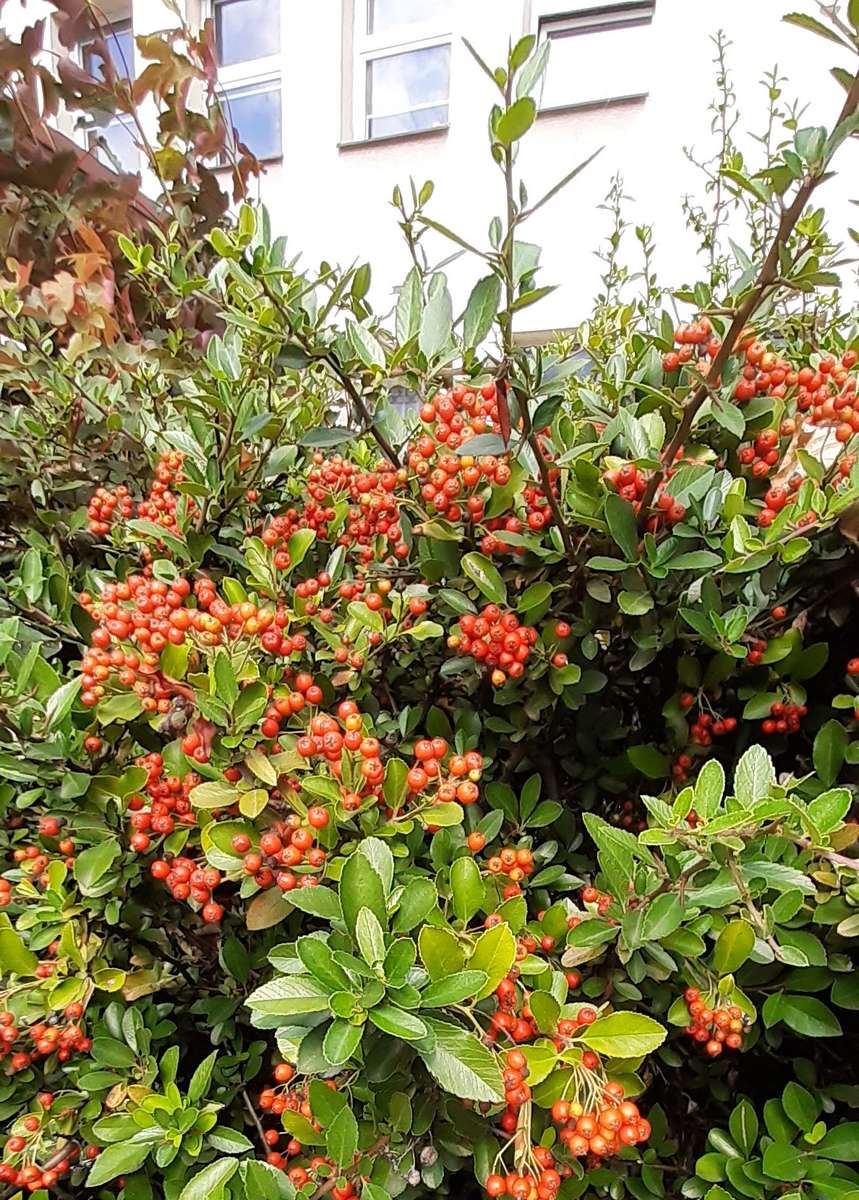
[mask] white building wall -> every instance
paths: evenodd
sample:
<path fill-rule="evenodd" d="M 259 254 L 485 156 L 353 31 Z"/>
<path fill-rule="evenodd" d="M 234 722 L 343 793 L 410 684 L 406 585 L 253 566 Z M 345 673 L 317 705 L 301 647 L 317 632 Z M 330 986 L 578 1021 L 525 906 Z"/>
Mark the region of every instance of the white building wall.
<path fill-rule="evenodd" d="M 520 234 L 544 246 L 543 283 L 559 283 L 558 291 L 520 315 L 520 329 L 566 327 L 586 316 L 602 270 L 593 252 L 608 230 L 608 216 L 598 208 L 616 171 L 623 174 L 625 191 L 635 199 L 626 212 L 631 224 L 654 224 L 659 278 L 676 286 L 697 277 L 694 238 L 687 232 L 680 204 L 686 192 L 702 195 L 703 177 L 685 160 L 684 145 L 707 157 L 713 150 L 708 106 L 714 94 L 711 34 L 721 27 L 732 41 L 729 56 L 743 128 L 761 129 L 765 112 L 761 75 L 775 64 L 787 79 L 785 98 L 800 97 L 809 105 L 802 124 L 831 123 L 841 106 L 844 92 L 828 73 L 833 64 L 851 66 L 850 56 L 834 45 L 782 22 L 786 9 L 817 13 L 815 0 L 731 0 L 656 0 L 653 26 L 642 33 L 643 71 L 636 67 L 634 92 L 644 79 L 647 99 L 583 110 L 544 112 L 525 141 L 520 163 L 533 201 L 571 167 L 602 145 L 602 155 Z M 344 54 L 343 18 L 363 0 L 271 0 L 280 4 L 283 124 L 283 159 L 268 164 L 258 190 L 277 232 L 287 234 L 292 253 L 302 252 L 307 262 L 370 260 L 373 266 L 372 298 L 378 309 L 385 309 L 410 263 L 389 202 L 393 186 L 432 179 L 437 187 L 429 215 L 485 246 L 489 221 L 504 206 L 500 176 L 488 153 L 485 119 L 494 91 L 462 44 L 466 36 L 492 65 L 504 61 L 508 39 L 536 29 L 538 12 L 569 12 L 595 3 L 589 0 L 452 0 L 450 122 L 448 130 L 390 141 L 344 143 L 350 57 Z M 840 151 L 838 177 L 817 193 L 830 215 L 832 230 L 854 250 L 845 232 L 859 223 L 850 202 L 859 176 L 859 149 L 855 139 Z M 160 0 L 131 0 L 135 32 L 149 32 L 170 22 Z M 449 271 L 459 290 L 481 270 L 478 264 L 455 263 Z M 425 242 L 439 260 L 449 252 L 443 238 L 431 233 Z M 15 0 L 3 9 L 6 26 L 16 26 Z M 747 137 L 741 142 L 755 163 L 754 145 Z M 633 231 L 628 231 L 629 252 L 636 264 Z M 612 34 L 607 34 L 604 47 L 610 55 Z"/>

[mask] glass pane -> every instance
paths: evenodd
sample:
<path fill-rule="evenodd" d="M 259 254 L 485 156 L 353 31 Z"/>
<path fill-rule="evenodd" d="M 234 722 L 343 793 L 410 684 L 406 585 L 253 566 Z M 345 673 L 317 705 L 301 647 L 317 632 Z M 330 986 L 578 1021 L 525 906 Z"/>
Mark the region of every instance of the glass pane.
<path fill-rule="evenodd" d="M 135 142 L 135 132 L 131 123 L 116 119 L 91 135 L 94 142 L 98 138 L 103 144 L 96 147 L 96 158 L 112 170 L 117 170 L 117 162 L 122 172 L 132 174 L 140 171 L 139 149 Z"/>
<path fill-rule="evenodd" d="M 133 31 L 130 23 L 124 22 L 111 27 L 106 31 L 104 39 L 112 66 L 119 79 L 132 79 L 134 70 L 134 52 Z M 103 55 L 92 46 L 84 46 L 84 66 L 89 73 L 99 79 L 105 79 Z"/>
<path fill-rule="evenodd" d="M 422 105 L 439 104 L 445 107 L 449 92 L 449 76 L 450 46 L 447 44 L 373 59 L 368 64 L 368 114 L 374 121 L 378 118 L 406 113 Z M 427 128 L 428 124 L 421 124 L 416 128 Z M 430 124 L 439 124 L 435 118 Z"/>
<path fill-rule="evenodd" d="M 266 57 L 280 53 L 280 5 L 269 0 L 220 0 L 215 7 L 217 48 L 219 63 L 224 66 Z"/>
<path fill-rule="evenodd" d="M 446 32 L 441 26 L 447 22 L 450 11 L 450 0 L 368 0 L 368 33 L 375 34 L 394 27 L 432 22 L 440 32 Z"/>
<path fill-rule="evenodd" d="M 589 32 L 573 33 L 564 36 L 550 34 L 551 49 L 541 101 L 543 108 L 614 98 L 648 92 L 651 59 L 649 53 L 652 27 L 648 24 Z"/>
<path fill-rule="evenodd" d="M 448 105 L 441 105 L 386 117 L 370 119 L 368 135 L 371 139 L 403 133 L 408 133 L 448 125 Z"/>
<path fill-rule="evenodd" d="M 262 90 L 249 90 L 228 92 L 224 98 L 225 120 L 236 129 L 239 139 L 260 159 L 280 157 L 282 150 L 281 119 L 281 89 L 277 86 Z"/>

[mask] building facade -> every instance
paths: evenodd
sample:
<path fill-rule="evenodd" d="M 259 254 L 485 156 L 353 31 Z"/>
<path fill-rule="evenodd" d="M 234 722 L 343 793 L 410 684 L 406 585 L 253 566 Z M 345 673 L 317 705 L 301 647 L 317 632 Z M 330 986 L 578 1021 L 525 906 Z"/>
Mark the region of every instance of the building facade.
<path fill-rule="evenodd" d="M 652 224 L 657 248 L 655 264 L 660 281 L 673 287 L 697 277 L 696 240 L 685 227 L 683 196 L 703 197 L 704 178 L 683 152 L 687 146 L 706 159 L 717 147 L 711 124 L 716 72 L 712 34 L 725 30 L 734 94 L 728 119 L 739 116 L 734 135 L 752 165 L 759 161 L 752 136 L 767 125 L 767 96 L 760 79 L 776 64 L 783 82 L 782 108 L 798 97 L 807 105 L 800 124 L 832 123 L 844 96 L 829 70 L 850 63 L 839 48 L 781 21 L 785 8 L 815 13 L 815 0 L 722 0 L 715 6 L 700 0 L 184 0 L 190 23 L 213 18 L 218 50 L 221 100 L 240 135 L 266 165 L 257 193 L 270 210 L 273 228 L 310 262 L 372 260 L 372 299 L 384 310 L 410 264 L 390 201 L 394 186 L 434 180 L 430 214 L 474 243 L 486 245 L 489 221 L 504 208 L 500 174 L 489 156 L 485 118 L 494 98 L 492 86 L 472 59 L 464 38 L 492 65 L 503 62 L 508 43 L 529 32 L 550 43 L 548 69 L 538 94 L 540 114 L 523 146 L 519 164 L 532 201 L 601 146 L 600 156 L 551 204 L 540 210 L 521 236 L 544 247 L 543 283 L 558 283 L 558 290 L 521 315 L 523 328 L 546 329 L 570 326 L 584 317 L 598 288 L 601 265 L 594 251 L 610 230 L 610 217 L 600 206 L 616 173 L 624 178 L 627 253 L 633 270 L 638 264 L 632 225 Z M 111 51 L 118 70 L 136 74 L 145 66 L 133 37 L 168 26 L 171 16 L 160 0 L 102 0 L 112 26 Z M 843 148 L 839 176 L 820 191 L 833 232 L 849 246 L 850 198 L 859 160 L 855 141 Z M 132 132 L 116 120 L 103 131 L 77 131 L 104 161 L 114 158 L 127 170 L 143 169 Z M 459 260 L 448 268 L 455 293 L 474 277 L 475 266 Z M 38 15 L 32 2 L 18 11 L 10 0 L 2 14 L 8 28 Z M 432 233 L 431 256 L 440 261 L 456 248 Z M 82 47 L 84 64 L 97 74 L 97 57 Z"/>

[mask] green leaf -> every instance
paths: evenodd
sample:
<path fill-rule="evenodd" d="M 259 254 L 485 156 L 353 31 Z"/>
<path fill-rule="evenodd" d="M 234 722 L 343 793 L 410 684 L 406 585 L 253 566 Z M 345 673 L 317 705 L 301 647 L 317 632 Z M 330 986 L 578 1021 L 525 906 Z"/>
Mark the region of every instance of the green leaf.
<path fill-rule="evenodd" d="M 478 281 L 470 294 L 463 318 L 463 341 L 466 348 L 475 347 L 480 344 L 489 332 L 498 311 L 501 295 L 501 280 L 497 275 L 493 274 Z"/>
<path fill-rule="evenodd" d="M 753 1105 L 747 1099 L 742 1099 L 735 1107 L 731 1113 L 729 1120 L 729 1128 L 733 1140 L 746 1157 L 750 1156 L 757 1140 L 759 1129 L 759 1121 Z"/>
<path fill-rule="evenodd" d="M 521 138 L 531 127 L 536 117 L 537 110 L 535 101 L 529 96 L 521 96 L 499 117 L 494 133 L 496 140 L 503 145 L 508 147 Z"/>
<path fill-rule="evenodd" d="M 605 514 L 611 536 L 620 549 L 628 562 L 635 562 L 638 558 L 638 548 L 639 538 L 635 514 L 631 504 L 612 491 L 605 499 Z"/>
<path fill-rule="evenodd" d="M 799 1084 L 791 1080 L 786 1086 L 782 1095 L 782 1104 L 787 1115 L 800 1129 L 807 1133 L 811 1131 L 817 1119 L 820 1109 L 820 1105 L 813 1095 Z"/>
<path fill-rule="evenodd" d="M 330 921 L 341 920 L 342 916 L 340 905 L 337 895 L 332 889 L 322 886 L 294 889 L 290 894 L 290 904 L 301 911 Z"/>
<path fill-rule="evenodd" d="M 179 1200 L 217 1200 L 223 1194 L 222 1190 L 227 1181 L 235 1174 L 239 1164 L 236 1158 L 225 1158 L 213 1162 L 194 1175 L 183 1188 L 179 1195 Z M 91 1185 L 91 1175 L 88 1181 Z"/>
<path fill-rule="evenodd" d="M 193 806 L 206 809 L 215 809 L 224 807 L 237 803 L 239 796 L 238 790 L 230 784 L 217 781 L 212 781 L 196 785 L 189 793 L 189 800 Z"/>
<path fill-rule="evenodd" d="M 464 856 L 455 860 L 450 869 L 450 880 L 453 908 L 457 919 L 467 924 L 470 919 L 481 909 L 484 897 L 484 888 L 480 868 L 471 856 Z"/>
<path fill-rule="evenodd" d="M 806 13 L 798 12 L 783 15 L 783 20 L 787 23 L 793 24 L 799 27 L 816 34 L 843 47 L 845 44 L 837 34 L 822 22 Z"/>
<path fill-rule="evenodd" d="M 422 922 L 436 906 L 437 900 L 436 888 L 430 880 L 420 877 L 412 880 L 406 885 L 400 898 L 399 907 L 394 917 L 393 928 L 395 932 L 408 932 Z"/>
<path fill-rule="evenodd" d="M 214 1067 L 219 1052 L 215 1050 L 202 1061 L 195 1070 L 188 1085 L 188 1098 L 191 1103 L 195 1103 L 207 1094 L 212 1077 Z"/>
<path fill-rule="evenodd" d="M 230 1127 L 224 1126 L 217 1126 L 206 1135 L 207 1143 L 215 1149 L 227 1154 L 240 1154 L 245 1153 L 253 1149 L 253 1144 L 245 1135 Z"/>
<path fill-rule="evenodd" d="M 418 1051 L 427 1068 L 442 1088 L 457 1098 L 496 1103 L 503 1101 L 504 1093 L 497 1057 L 472 1033 L 452 1024 L 427 1018 L 427 1025 L 435 1037 L 435 1048 L 430 1052 Z"/>
<path fill-rule="evenodd" d="M 813 761 L 815 770 L 825 788 L 830 788 L 835 781 L 843 764 L 849 740 L 846 730 L 838 720 L 831 719 L 822 726 L 815 737 L 813 747 Z"/>
<path fill-rule="evenodd" d="M 487 976 L 487 982 L 478 992 L 475 999 L 479 1001 L 491 994 L 506 975 L 515 961 L 516 953 L 516 943 L 512 932 L 505 922 L 483 932 L 478 939 L 468 963 L 469 969 L 484 971 Z"/>
<path fill-rule="evenodd" d="M 823 1002 L 812 996 L 782 994 L 778 999 L 778 1015 L 781 1020 L 797 1033 L 807 1037 L 830 1037 L 841 1036 L 842 1029 L 837 1017 Z"/>
<path fill-rule="evenodd" d="M 715 971 L 720 975 L 732 974 L 746 961 L 754 948 L 755 938 L 753 930 L 745 921 L 735 920 L 726 925 L 718 937 L 714 951 L 713 962 Z"/>
<path fill-rule="evenodd" d="M 393 1004 L 383 1003 L 371 1008 L 368 1014 L 370 1021 L 384 1032 L 407 1041 L 421 1041 L 427 1036 L 427 1027 L 423 1020 L 411 1013 Z"/>
<path fill-rule="evenodd" d="M 446 285 L 442 284 L 434 290 L 430 289 L 431 293 L 422 317 L 419 334 L 419 349 L 429 361 L 433 359 L 449 345 L 452 333 L 452 304 L 450 294 Z"/>
<path fill-rule="evenodd" d="M 428 985 L 421 995 L 421 1002 L 423 1007 L 435 1008 L 460 1003 L 466 999 L 475 995 L 487 982 L 486 972 L 477 970 L 465 970 L 440 979 Z M 534 998 L 539 994 L 534 992 Z"/>
<path fill-rule="evenodd" d="M 367 964 L 374 968 L 383 962 L 385 957 L 384 935 L 380 922 L 373 912 L 368 907 L 362 907 L 358 912 L 355 929 L 355 936 L 362 956 Z"/>
<path fill-rule="evenodd" d="M 340 880 L 339 895 L 345 921 L 354 938 L 358 914 L 361 908 L 368 907 L 383 927 L 387 924 L 385 890 L 381 876 L 372 866 L 365 855 L 357 851 L 346 860 Z"/>
<path fill-rule="evenodd" d="M 418 938 L 418 946 L 421 959 L 431 980 L 442 979 L 453 973 L 460 971 L 465 964 L 465 950 L 460 941 L 452 931 L 446 928 L 425 925 L 421 928 Z M 484 969 L 481 964 L 477 964 L 479 969 Z"/>
<path fill-rule="evenodd" d="M 771 787 L 775 780 L 775 771 L 771 760 L 765 749 L 759 745 L 753 745 L 743 754 L 737 765 L 734 778 L 734 785 L 736 797 L 745 808 L 768 795 Z"/>
<path fill-rule="evenodd" d="M 668 936 L 682 924 L 683 918 L 683 910 L 677 897 L 667 893 L 657 897 L 649 903 L 645 912 L 641 928 L 641 936 L 644 941 L 653 940 L 657 941 Z"/>
<path fill-rule="evenodd" d="M 463 556 L 460 566 L 465 575 L 475 583 L 481 593 L 489 600 L 499 605 L 505 605 L 507 601 L 506 587 L 500 574 L 497 569 L 486 556 L 477 552 L 470 552 Z"/>
<path fill-rule="evenodd" d="M 349 1105 L 343 1107 L 331 1123 L 326 1132 L 326 1144 L 329 1155 L 337 1166 L 344 1168 L 351 1164 L 357 1151 L 358 1139 L 358 1123 Z"/>
<path fill-rule="evenodd" d="M 659 752 L 654 746 L 648 745 L 631 746 L 627 750 L 627 756 L 634 767 L 648 778 L 653 779 L 665 779 L 670 773 L 670 762 L 666 755 Z"/>
<path fill-rule="evenodd" d="M 253 1011 L 272 1016 L 291 1016 L 305 1013 L 324 1012 L 328 1010 L 329 988 L 309 976 L 297 975 L 287 975 L 274 978 L 251 993 L 246 1002 Z"/>
<path fill-rule="evenodd" d="M 238 697 L 238 683 L 229 656 L 223 651 L 219 651 L 215 654 L 213 669 L 215 688 L 214 694 L 231 711 Z"/>
<path fill-rule="evenodd" d="M 347 319 L 346 324 L 347 336 L 358 357 L 365 366 L 384 368 L 386 362 L 384 350 L 371 331 L 361 324 Z"/>
<path fill-rule="evenodd" d="M 656 1021 L 637 1012 L 616 1012 L 600 1018 L 585 1028 L 584 1034 L 579 1040 L 589 1048 L 613 1058 L 636 1058 L 650 1053 L 661 1045 L 665 1038 L 667 1031 Z"/>
<path fill-rule="evenodd" d="M 58 726 L 70 710 L 81 688 L 81 677 L 76 677 L 64 684 L 51 694 L 45 707 L 45 731 L 49 732 Z M 137 712 L 141 711 L 139 699 L 134 696 L 137 701 Z"/>
<path fill-rule="evenodd" d="M 315 530 L 307 529 L 299 529 L 290 536 L 287 546 L 290 561 L 287 570 L 290 572 L 297 568 L 303 561 L 316 538 Z"/>
<path fill-rule="evenodd" d="M 859 1122 L 843 1122 L 828 1131 L 815 1147 L 815 1153 L 821 1157 L 839 1162 L 859 1162 Z"/>
<path fill-rule="evenodd" d="M 356 1051 L 362 1040 L 364 1025 L 352 1025 L 348 1020 L 335 1019 L 331 1024 L 326 1032 L 323 1044 L 323 1054 L 326 1060 L 333 1066 L 337 1067 L 342 1066 L 349 1061 Z M 314 1114 L 318 1115 L 314 1107 Z"/>
<path fill-rule="evenodd" d="M 30 976 L 34 974 L 39 961 L 37 956 L 27 948 L 23 940 L 13 927 L 7 914 L 3 913 L 0 916 L 0 975 L 5 976 L 9 975 Z"/>
<path fill-rule="evenodd" d="M 395 319 L 396 336 L 399 343 L 403 344 L 414 338 L 420 329 L 422 304 L 421 277 L 417 267 L 412 267 L 398 291 Z"/>
<path fill-rule="evenodd" d="M 108 871 L 113 863 L 121 854 L 121 848 L 117 838 L 109 838 L 81 852 L 75 860 L 73 873 L 82 893 L 86 896 L 94 894 L 93 890 Z"/>
<path fill-rule="evenodd" d="M 821 794 L 811 801 L 808 806 L 808 815 L 820 833 L 825 835 L 830 833 L 839 827 L 850 810 L 852 803 L 852 797 L 850 791 L 846 788 L 835 788 Z"/>
<path fill-rule="evenodd" d="M 86 1187 L 91 1188 L 98 1187 L 114 1179 L 118 1176 L 131 1174 L 140 1168 L 148 1156 L 151 1148 L 151 1143 L 134 1143 L 129 1141 L 111 1145 L 104 1149 L 94 1161 L 86 1180 Z"/>
<path fill-rule="evenodd" d="M 351 985 L 348 975 L 333 957 L 333 953 L 326 941 L 316 936 L 299 937 L 295 944 L 298 957 L 310 974 L 328 989 L 348 991 Z M 274 950 L 271 957 L 275 957 Z"/>

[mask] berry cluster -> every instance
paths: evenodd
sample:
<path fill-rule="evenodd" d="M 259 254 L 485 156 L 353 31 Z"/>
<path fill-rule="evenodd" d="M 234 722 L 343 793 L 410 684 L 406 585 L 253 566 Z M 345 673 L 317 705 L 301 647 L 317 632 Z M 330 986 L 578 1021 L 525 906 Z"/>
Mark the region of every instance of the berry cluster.
<path fill-rule="evenodd" d="M 609 894 L 600 892 L 597 888 L 592 885 L 587 885 L 580 890 L 580 898 L 585 905 L 595 905 L 599 915 L 603 915 L 611 905 L 613 901 L 613 897 Z"/>
<path fill-rule="evenodd" d="M 639 511 L 641 498 L 647 489 L 648 477 L 631 463 L 625 463 L 620 467 L 607 470 L 603 475 L 604 482 L 624 499 L 632 503 L 635 512 Z M 661 482 L 657 490 L 655 510 L 648 516 L 646 527 L 648 532 L 655 533 L 665 526 L 670 527 L 677 524 L 685 518 L 686 512 L 685 506 L 677 502 L 665 488 Z M 673 473 L 669 470 L 668 477 Z"/>
<path fill-rule="evenodd" d="M 848 349 L 842 356 L 840 363 L 831 355 L 823 355 L 816 369 L 809 366 L 803 367 L 798 373 L 797 409 L 809 415 L 805 418 L 810 424 L 825 425 L 836 425 L 836 440 L 845 444 L 859 429 L 859 412 L 857 408 L 857 377 L 847 373 L 857 364 L 857 351 Z"/>
<path fill-rule="evenodd" d="M 174 489 L 185 479 L 182 470 L 184 455 L 176 451 L 169 451 L 161 454 L 154 470 L 155 479 L 146 498 L 138 502 L 136 510 L 137 518 L 151 521 L 170 531 L 178 531 L 177 512 L 180 496 Z M 89 529 L 91 533 L 99 535 L 108 533 L 118 515 L 125 519 L 131 517 L 133 509 L 128 489 L 124 484 L 113 490 L 99 486 L 88 503 Z M 192 497 L 188 496 L 185 500 L 188 515 L 193 515 L 198 509 Z"/>
<path fill-rule="evenodd" d="M 624 1098 L 624 1087 L 618 1082 L 606 1082 L 601 1099 L 592 1108 L 586 1109 L 579 1102 L 563 1099 L 556 1101 L 552 1108 L 552 1121 L 560 1127 L 559 1139 L 574 1157 L 590 1155 L 596 1160 L 604 1159 L 616 1153 L 624 1146 L 631 1146 L 647 1141 L 651 1132 L 650 1123 L 642 1117 L 636 1104 Z"/>
<path fill-rule="evenodd" d="M 144 795 L 137 793 L 129 797 L 127 807 L 130 814 L 129 821 L 132 831 L 130 846 L 136 853 L 144 853 L 150 849 L 152 835 L 158 837 L 167 836 L 173 832 L 177 823 L 184 826 L 196 825 L 196 817 L 189 798 L 190 791 L 202 781 L 195 772 L 189 772 L 181 779 L 177 776 L 164 776 L 163 757 L 157 753 L 150 753 L 135 760 L 135 765 L 146 770 L 148 776 L 143 788 L 149 800 L 148 807 Z"/>
<path fill-rule="evenodd" d="M 212 892 L 222 881 L 220 872 L 203 861 L 199 863 L 185 856 L 154 860 L 149 867 L 153 878 L 162 882 L 176 901 L 188 901 L 199 906 L 202 919 L 208 924 L 220 924 L 224 914 L 224 907 L 212 899 Z"/>
<path fill-rule="evenodd" d="M 76 1144 L 69 1145 L 64 1138 L 59 1143 L 67 1147 L 64 1151 L 48 1153 L 47 1158 L 49 1165 L 39 1165 L 35 1160 L 35 1155 L 39 1152 L 44 1159 L 47 1149 L 42 1119 L 36 1114 L 30 1114 L 22 1119 L 18 1125 L 22 1132 L 13 1134 L 7 1138 L 4 1147 L 4 1160 L 0 1165 L 0 1184 L 8 1184 L 31 1193 L 44 1189 L 48 1190 L 56 1186 L 63 1177 L 68 1174 L 80 1154 L 80 1149 Z M 51 1107 L 54 1097 L 49 1093 L 40 1093 L 37 1098 L 40 1107 L 45 1111 Z M 98 1152 L 97 1147 L 88 1147 L 88 1151 Z M 87 1157 L 91 1159 L 96 1155 L 88 1152 Z"/>
<path fill-rule="evenodd" d="M 704 1045 L 705 1052 L 711 1057 L 718 1057 L 725 1047 L 732 1049 L 741 1049 L 746 1023 L 742 1010 L 736 1006 L 713 1009 L 702 999 L 699 989 L 690 986 L 683 993 L 691 1019 L 690 1024 L 686 1026 L 684 1032 L 695 1041 Z"/>
<path fill-rule="evenodd" d="M 325 850 L 315 844 L 314 830 L 323 828 L 329 824 L 329 812 L 319 805 L 308 809 L 307 820 L 310 828 L 303 826 L 300 817 L 293 813 L 261 835 L 258 849 L 253 849 L 250 837 L 242 832 L 234 836 L 231 843 L 234 852 L 243 855 L 243 870 L 262 890 L 275 886 L 285 893 L 299 887 L 313 887 L 320 881 L 316 873 L 324 867 L 327 857 Z"/>
<path fill-rule="evenodd" d="M 774 702 L 770 709 L 770 717 L 763 720 L 761 724 L 761 732 L 766 735 L 794 733 L 799 731 L 802 718 L 808 714 L 806 705 L 780 702 Z"/>
<path fill-rule="evenodd" d="M 699 699 L 699 711 L 697 716 L 692 716 L 689 732 L 690 739 L 693 743 L 702 747 L 708 747 L 712 745 L 713 739 L 725 736 L 734 732 L 737 726 L 737 718 L 730 716 L 725 716 L 701 710 Z M 684 692 L 679 699 L 680 706 L 685 711 L 689 710 L 696 704 L 696 698 L 692 693 Z"/>
<path fill-rule="evenodd" d="M 285 695 L 277 697 L 266 710 L 260 725 L 261 737 L 268 739 L 274 739 L 279 735 L 282 723 L 291 716 L 295 715 L 303 710 L 306 704 L 317 705 L 321 703 L 323 698 L 322 690 L 314 681 L 312 676 L 308 672 L 300 671 L 292 679 L 292 691 Z M 318 723 L 319 718 L 314 718 Z"/>
<path fill-rule="evenodd" d="M 448 647 L 470 656 L 491 670 L 490 678 L 493 686 L 500 687 L 509 679 L 518 679 L 524 674 L 525 664 L 539 636 L 535 627 L 521 625 L 518 616 L 512 611 L 503 612 L 497 604 L 487 604 L 479 615 L 465 614 L 459 620 L 459 634 L 454 633 L 448 639 Z"/>
<path fill-rule="evenodd" d="M 119 485 L 114 490 L 101 486 L 97 487 L 88 503 L 87 513 L 89 521 L 88 527 L 90 534 L 103 535 L 109 532 L 117 515 L 126 520 L 133 516 L 133 502 L 128 489 L 125 485 Z"/>
<path fill-rule="evenodd" d="M 350 502 L 337 543 L 356 552 L 360 561 L 367 563 L 378 557 L 375 546 L 376 539 L 381 537 L 387 550 L 400 559 L 407 557 L 408 551 L 399 522 L 399 503 L 394 493 L 407 479 L 405 469 L 394 470 L 385 462 L 378 463 L 375 470 L 368 471 L 336 454 L 327 460 L 319 451 L 313 454 L 313 465 L 308 475 L 307 489 L 310 498 L 302 508 L 292 506 L 284 513 L 274 517 L 261 534 L 264 543 L 275 549 L 275 566 L 282 571 L 290 566 L 288 540 L 296 530 L 306 528 L 314 530 L 320 540 L 328 540 L 337 517 L 336 501 L 345 493 Z"/>
<path fill-rule="evenodd" d="M 766 428 L 759 433 L 752 444 L 741 448 L 737 454 L 741 465 L 752 467 L 752 475 L 756 478 L 767 478 L 772 468 L 779 462 L 779 434 L 774 428 Z"/>
<path fill-rule="evenodd" d="M 695 321 L 678 326 L 674 333 L 673 341 L 682 347 L 679 351 L 669 351 L 663 356 L 662 363 L 663 369 L 669 373 L 676 371 L 682 365 L 691 361 L 693 357 L 693 347 L 700 347 L 699 353 L 713 358 L 720 348 L 720 342 L 712 336 L 712 326 L 708 317 L 704 316 Z"/>
<path fill-rule="evenodd" d="M 483 757 L 478 751 L 470 751 L 463 755 L 452 754 L 445 765 L 450 748 L 446 740 L 440 737 L 420 739 L 414 745 L 415 763 L 408 772 L 407 781 L 409 791 L 414 797 L 425 791 L 433 782 L 437 783 L 436 799 L 440 803 L 456 801 L 464 805 L 474 804 L 479 797 L 478 782 L 481 778 L 483 767 Z M 443 778 L 446 770 L 447 778 Z"/>
<path fill-rule="evenodd" d="M 503 894 L 504 898 L 519 894 L 522 882 L 534 872 L 533 854 L 529 847 L 505 847 L 487 860 L 486 867 L 490 874 L 495 875 L 505 874 L 511 886 L 505 888 Z"/>
<path fill-rule="evenodd" d="M 570 1175 L 570 1167 L 563 1168 L 563 1176 L 556 1166 L 553 1155 L 545 1146 L 529 1146 L 526 1156 L 517 1155 L 531 1160 L 536 1170 L 522 1173 L 490 1174 L 483 1185 L 489 1197 L 507 1195 L 523 1200 L 538 1196 L 540 1200 L 554 1200 L 564 1177 Z M 517 1129 L 519 1109 L 530 1100 L 531 1090 L 526 1081 L 529 1073 L 527 1059 L 521 1051 L 514 1049 L 507 1052 L 502 1076 L 507 1107 L 499 1119 L 502 1130 L 507 1133 L 512 1133 Z"/>
<path fill-rule="evenodd" d="M 449 392 L 441 391 L 430 401 L 425 402 L 420 409 L 420 419 L 428 428 L 408 450 L 408 464 L 419 477 L 429 475 L 429 462 L 444 448 L 455 450 L 477 435 L 497 430 L 499 423 L 497 384 L 489 382 L 477 390 L 461 385 L 454 386 Z"/>
<path fill-rule="evenodd" d="M 44 1020 L 22 1029 L 17 1025 L 15 1015 L 7 1010 L 0 1012 L 0 1060 L 7 1060 L 11 1073 L 22 1071 L 34 1063 L 55 1054 L 58 1062 L 65 1063 L 76 1053 L 88 1053 L 92 1047 L 92 1040 L 86 1036 L 79 1023 L 84 1011 L 83 1006 L 76 1001 L 66 1006 L 62 1014 L 68 1022 L 63 1026 L 60 1013 L 53 1013 Z M 50 970 L 41 973 L 41 977 L 48 977 L 52 972 L 54 964 L 46 963 Z"/>

